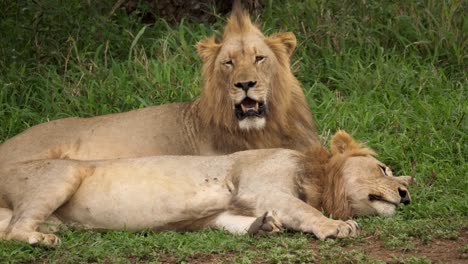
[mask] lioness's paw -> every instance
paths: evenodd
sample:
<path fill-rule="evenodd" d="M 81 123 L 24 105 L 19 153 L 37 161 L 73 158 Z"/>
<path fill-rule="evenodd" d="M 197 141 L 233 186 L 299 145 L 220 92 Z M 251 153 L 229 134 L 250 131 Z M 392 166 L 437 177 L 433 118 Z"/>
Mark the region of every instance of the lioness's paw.
<path fill-rule="evenodd" d="M 38 232 L 34 232 L 30 234 L 28 238 L 28 243 L 32 245 L 36 245 L 53 246 L 58 245 L 56 244 L 60 243 L 60 239 L 56 236 L 52 234 L 46 234 Z"/>
<path fill-rule="evenodd" d="M 338 220 L 334 220 L 330 219 L 321 225 L 318 231 L 315 235 L 320 239 L 333 238 L 342 238 L 356 236 L 359 232 L 359 226 L 356 221 L 350 220 L 344 221 Z"/>
<path fill-rule="evenodd" d="M 270 234 L 275 233 L 280 231 L 282 226 L 278 219 L 276 217 L 274 212 L 268 211 L 264 214 L 264 215 L 256 219 L 249 229 L 247 233 L 254 234 L 259 234 L 257 233 L 264 234 Z"/>

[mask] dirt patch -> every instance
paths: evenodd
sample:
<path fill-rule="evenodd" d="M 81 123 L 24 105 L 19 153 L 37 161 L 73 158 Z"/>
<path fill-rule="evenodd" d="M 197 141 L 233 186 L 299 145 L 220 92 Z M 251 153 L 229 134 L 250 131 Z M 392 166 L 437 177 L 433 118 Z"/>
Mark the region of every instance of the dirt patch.
<path fill-rule="evenodd" d="M 345 247 L 350 250 L 363 250 L 366 254 L 372 258 L 384 261 L 387 263 L 399 263 L 404 259 L 411 257 L 426 258 L 433 263 L 468 263 L 468 256 L 467 252 L 463 252 L 462 248 L 468 244 L 468 229 L 462 229 L 457 239 L 434 239 L 426 243 L 423 243 L 418 240 L 413 240 L 412 242 L 414 246 L 409 249 L 393 248 L 385 247 L 384 242 L 374 237 L 369 237 L 358 243 L 353 243 Z M 318 249 L 318 243 L 315 247 Z"/>
<path fill-rule="evenodd" d="M 370 236 L 358 242 L 352 242 L 343 246 L 336 245 L 331 247 L 341 248 L 345 254 L 350 253 L 347 259 L 352 261 L 353 258 L 351 252 L 364 252 L 368 257 L 390 263 L 404 263 L 405 259 L 413 257 L 420 258 L 425 258 L 429 260 L 433 263 L 448 263 L 463 264 L 468 263 L 468 253 L 465 248 L 465 253 L 462 249 L 468 245 L 468 229 L 462 229 L 457 239 L 436 239 L 423 243 L 420 240 L 414 239 L 410 242 L 413 246 L 406 248 L 392 248 L 385 245 L 383 241 L 374 236 Z M 193 264 L 224 263 L 233 263 L 236 257 L 242 256 L 242 253 L 236 252 L 226 252 L 228 253 L 200 254 L 185 257 L 183 261 Z M 313 256 L 317 261 L 324 260 L 321 255 L 321 243 L 315 240 L 310 240 L 309 247 Z M 169 254 L 161 254 L 158 259 L 163 263 L 178 263 L 179 261 L 173 256 Z M 267 260 L 257 259 L 251 263 L 269 263 Z M 131 263 L 139 263 L 137 260 Z"/>

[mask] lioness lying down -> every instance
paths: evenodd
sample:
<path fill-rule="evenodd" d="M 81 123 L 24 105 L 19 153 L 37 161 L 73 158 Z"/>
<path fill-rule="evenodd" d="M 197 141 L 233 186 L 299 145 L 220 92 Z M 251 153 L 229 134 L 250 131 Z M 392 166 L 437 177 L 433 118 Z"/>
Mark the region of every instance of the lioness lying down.
<path fill-rule="evenodd" d="M 50 217 L 60 219 L 63 223 L 88 228 L 138 231 L 149 228 L 155 230 L 198 230 L 204 228 L 220 228 L 237 234 L 278 231 L 281 227 L 304 232 L 311 232 L 320 239 L 331 237 L 346 237 L 356 235 L 359 229 L 357 223 L 351 220 L 343 221 L 325 217 L 319 210 L 324 209 L 334 217 L 346 220 L 353 216 L 373 214 L 390 216 L 400 203 L 410 203 L 410 195 L 407 188 L 411 181 L 409 176 L 394 177 L 389 168 L 375 158 L 372 150 L 362 147 L 344 132 L 339 132 L 332 137 L 331 154 L 323 147 L 307 153 L 283 149 L 269 149 L 245 151 L 223 156 L 159 156 L 99 161 L 51 160 L 30 161 L 19 167 L 15 166 L 0 168 L 0 205 L 1 209 L 0 232 L 5 239 L 14 239 L 30 243 L 56 244 L 59 240 L 55 235 L 38 232 L 38 226 Z"/>

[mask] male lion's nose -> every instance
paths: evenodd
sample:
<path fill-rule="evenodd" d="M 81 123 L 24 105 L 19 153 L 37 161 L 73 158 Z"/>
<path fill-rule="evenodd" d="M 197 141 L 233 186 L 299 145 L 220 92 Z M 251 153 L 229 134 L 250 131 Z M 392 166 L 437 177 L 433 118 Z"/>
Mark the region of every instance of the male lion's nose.
<path fill-rule="evenodd" d="M 409 204 L 411 200 L 407 190 L 406 190 L 402 188 L 398 188 L 398 191 L 401 198 L 400 203 L 404 203 L 402 204 L 407 205 Z"/>
<path fill-rule="evenodd" d="M 238 82 L 234 84 L 234 86 L 243 90 L 246 92 L 251 88 L 255 86 L 257 82 L 253 81 L 248 81 L 244 82 Z"/>

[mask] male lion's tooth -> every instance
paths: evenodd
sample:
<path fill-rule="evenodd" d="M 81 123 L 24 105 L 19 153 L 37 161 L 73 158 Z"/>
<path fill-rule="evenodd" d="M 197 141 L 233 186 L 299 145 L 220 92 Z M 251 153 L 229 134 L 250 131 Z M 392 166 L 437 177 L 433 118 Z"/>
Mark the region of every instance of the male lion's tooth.
<path fill-rule="evenodd" d="M 257 111 L 258 113 L 259 108 L 259 104 L 260 103 L 256 102 L 255 107 L 255 111 Z"/>
<path fill-rule="evenodd" d="M 244 105 L 242 104 L 240 105 L 243 112 L 245 113 L 246 111 L 246 109 Z"/>

